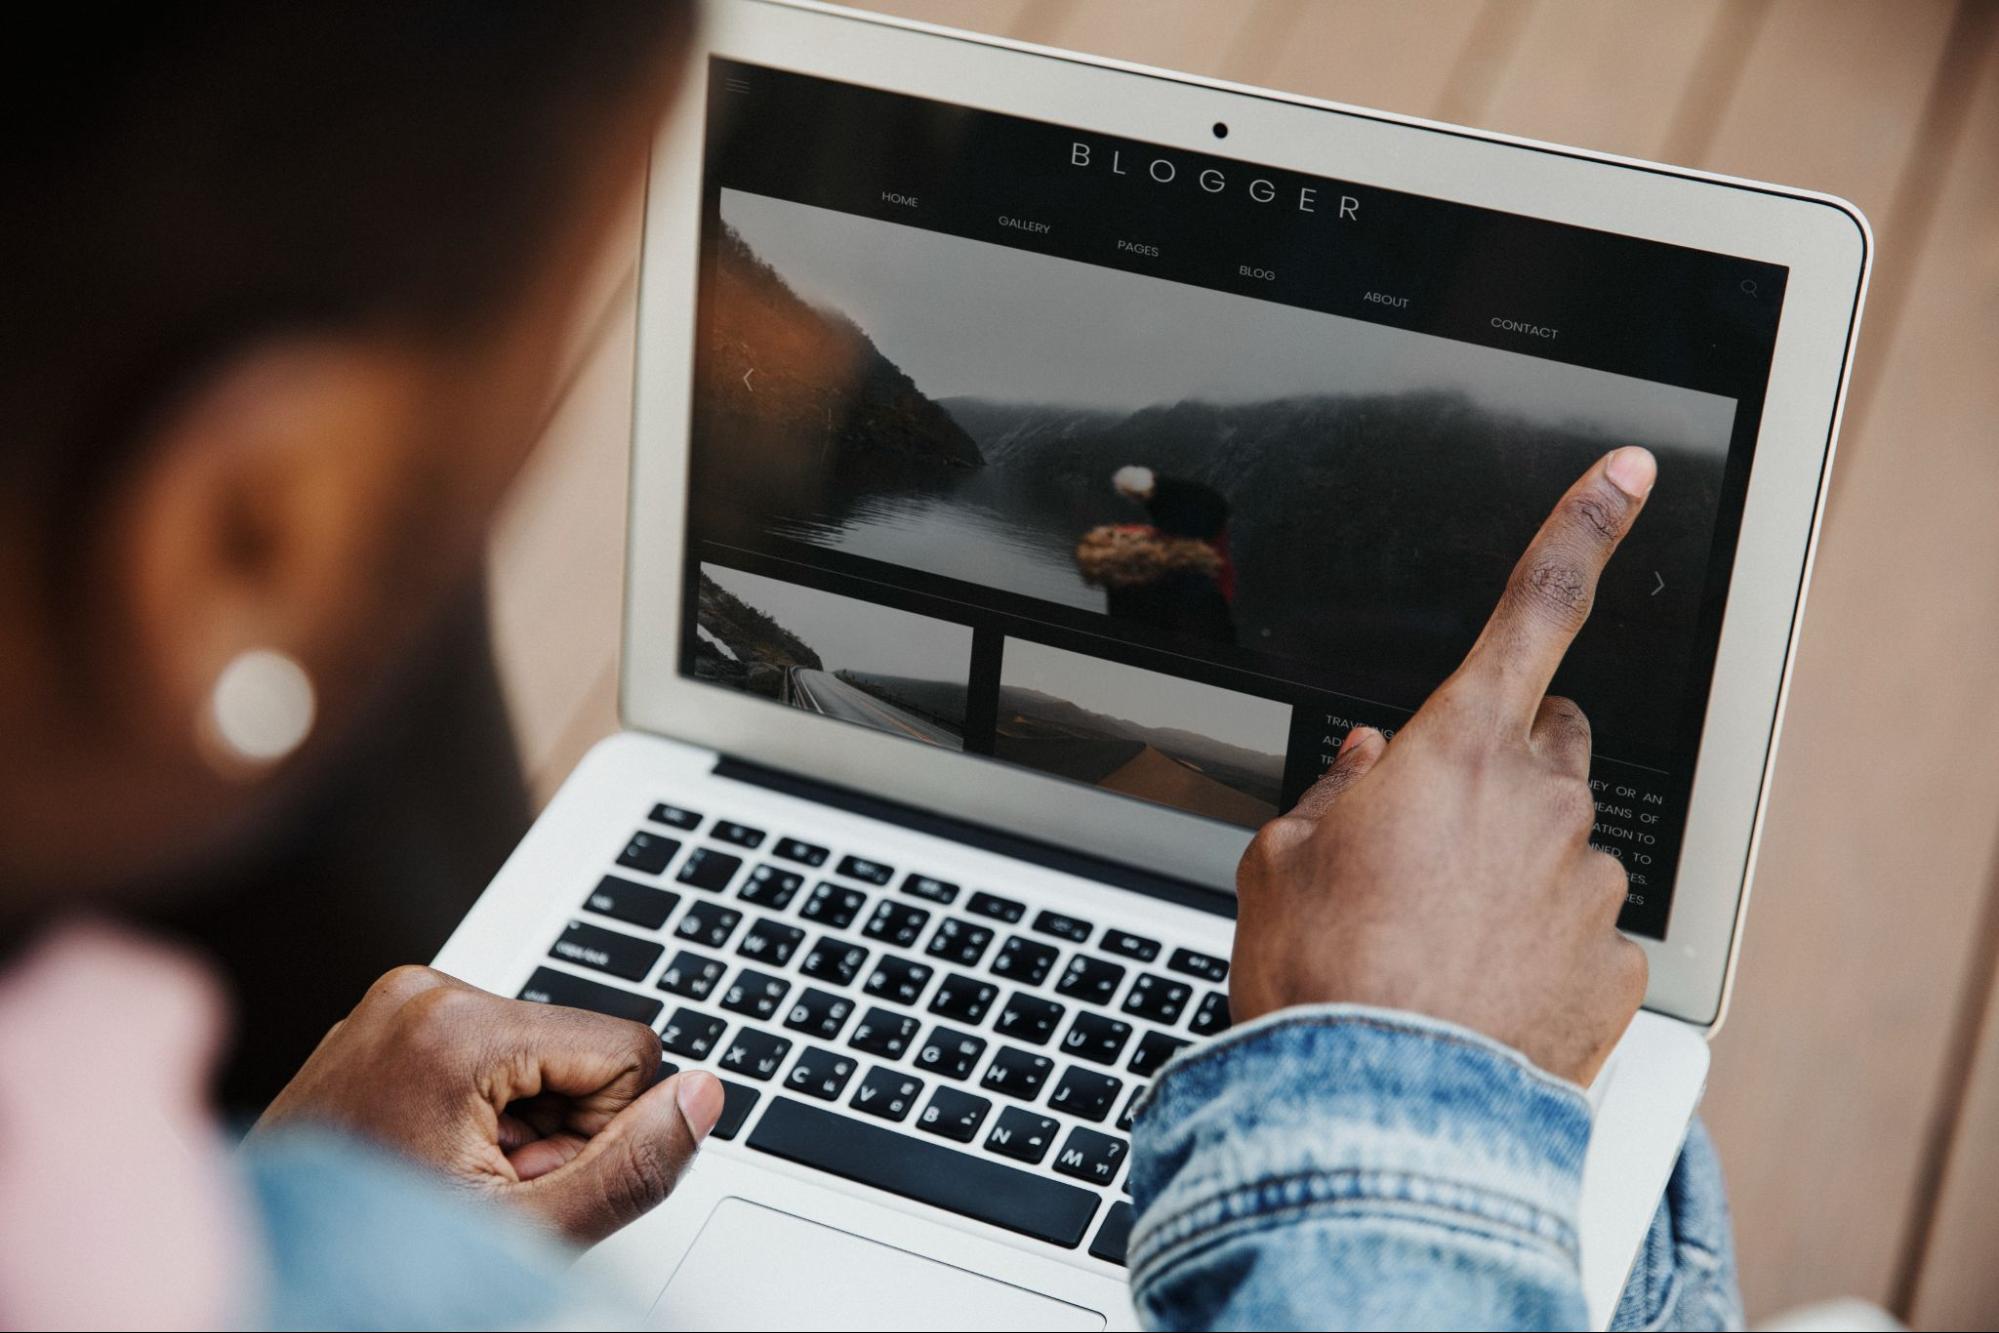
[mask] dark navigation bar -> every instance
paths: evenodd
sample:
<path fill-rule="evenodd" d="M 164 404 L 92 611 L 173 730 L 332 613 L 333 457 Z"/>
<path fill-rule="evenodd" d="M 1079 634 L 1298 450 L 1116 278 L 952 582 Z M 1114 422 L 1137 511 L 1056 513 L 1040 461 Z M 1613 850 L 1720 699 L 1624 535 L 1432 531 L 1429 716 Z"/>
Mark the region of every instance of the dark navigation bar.
<path fill-rule="evenodd" d="M 720 186 L 1438 336 L 1687 387 L 1760 404 L 1788 270 L 1778 266 L 1341 181 L 838 84 L 766 68 L 717 61 L 709 159 Z"/>

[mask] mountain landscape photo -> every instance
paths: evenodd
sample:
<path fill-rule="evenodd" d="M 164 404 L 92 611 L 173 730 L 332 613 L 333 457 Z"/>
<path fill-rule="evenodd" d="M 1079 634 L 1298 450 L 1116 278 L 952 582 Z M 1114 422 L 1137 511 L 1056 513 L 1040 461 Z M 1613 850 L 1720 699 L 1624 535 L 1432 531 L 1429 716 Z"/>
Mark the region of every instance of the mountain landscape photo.
<path fill-rule="evenodd" d="M 1290 713 L 1288 705 L 1037 643 L 1008 638 L 1005 645 L 997 709 L 994 753 L 1000 758 L 1055 775 L 1248 827 L 1258 827 L 1278 813 Z"/>
<path fill-rule="evenodd" d="M 1616 376 L 757 197 L 726 195 L 702 346 L 695 468 L 708 531 L 745 547 L 801 546 L 1120 620 L 1136 640 L 1192 653 L 1211 641 L 1338 680 L 1331 688 L 1412 708 L 1456 665 L 1490 612 L 1509 570 L 1556 499 L 1597 457 L 1620 444 L 1646 443 L 1660 459 L 1660 480 L 1643 518 L 1625 542 L 1556 687 L 1579 698 L 1602 732 L 1664 746 L 1679 716 L 1654 686 L 1690 670 L 1733 402 Z M 1107 532 L 1130 542 L 1167 530 L 1157 498 L 1170 488 L 1203 494 L 1221 519 L 1203 575 L 1214 612 L 1199 618 L 1137 613 L 1079 555 Z M 1116 479 L 1137 473 L 1157 490 L 1138 495 Z"/>

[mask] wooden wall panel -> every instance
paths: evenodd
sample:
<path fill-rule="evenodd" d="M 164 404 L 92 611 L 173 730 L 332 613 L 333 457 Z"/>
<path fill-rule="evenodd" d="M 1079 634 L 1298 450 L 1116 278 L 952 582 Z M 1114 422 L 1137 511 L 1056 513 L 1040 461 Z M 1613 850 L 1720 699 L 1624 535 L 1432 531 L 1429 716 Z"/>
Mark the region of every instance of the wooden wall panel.
<path fill-rule="evenodd" d="M 591 741 L 616 729 L 616 705 L 590 707 L 593 688 L 616 661 L 620 637 L 635 305 L 629 277 L 608 302 L 606 326 L 580 366 L 497 525 L 491 543 L 489 594 L 495 652 L 527 776 L 537 798 L 545 799 Z M 577 744 L 578 722 L 594 734 Z"/>

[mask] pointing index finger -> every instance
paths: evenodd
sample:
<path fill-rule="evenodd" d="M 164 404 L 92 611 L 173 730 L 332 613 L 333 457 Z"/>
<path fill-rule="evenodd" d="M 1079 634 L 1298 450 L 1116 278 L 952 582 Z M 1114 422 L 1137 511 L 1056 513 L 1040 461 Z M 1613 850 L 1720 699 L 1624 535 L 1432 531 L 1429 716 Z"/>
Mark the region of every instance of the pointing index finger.
<path fill-rule="evenodd" d="M 1630 446 L 1613 451 L 1593 465 L 1560 499 L 1515 567 L 1499 603 L 1461 669 L 1458 677 L 1491 692 L 1506 714 L 1529 726 L 1568 648 L 1590 614 L 1601 572 L 1643 507 L 1656 478 L 1656 462 L 1647 449 Z"/>

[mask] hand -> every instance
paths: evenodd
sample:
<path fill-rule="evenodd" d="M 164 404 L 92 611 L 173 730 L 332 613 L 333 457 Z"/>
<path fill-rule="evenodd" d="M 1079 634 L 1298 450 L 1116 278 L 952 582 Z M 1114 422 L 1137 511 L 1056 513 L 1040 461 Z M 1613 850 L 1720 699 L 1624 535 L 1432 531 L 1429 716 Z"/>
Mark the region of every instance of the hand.
<path fill-rule="evenodd" d="M 1587 1085 L 1644 999 L 1646 955 L 1614 928 L 1629 887 L 1621 861 L 1588 845 L 1596 806 L 1589 783 L 1590 725 L 1575 703 L 1544 695 L 1568 646 L 1589 615 L 1599 574 L 1640 511 L 1657 474 L 1645 450 L 1625 447 L 1598 461 L 1562 498 L 1515 568 L 1499 605 L 1463 663 L 1390 743 L 1370 728 L 1350 732 L 1330 770 L 1289 813 L 1262 828 L 1242 861 L 1230 1009 L 1240 1021 L 1294 1004 L 1349 1002 L 1413 1011 L 1460 1024 L 1513 1046 L 1550 1073 Z"/>
<path fill-rule="evenodd" d="M 329 1032 L 306 1064 L 261 1117 L 253 1135 L 304 1123 L 325 1124 L 365 1136 L 482 1194 L 506 1200 L 578 1243 L 592 1244 L 663 1201 L 721 1113 L 724 1094 L 717 1079 L 691 1070 L 654 1085 L 661 1058 L 660 1038 L 646 1026 L 584 1011 L 499 998 L 428 968 L 399 967 L 376 982 L 353 1012 Z"/>

